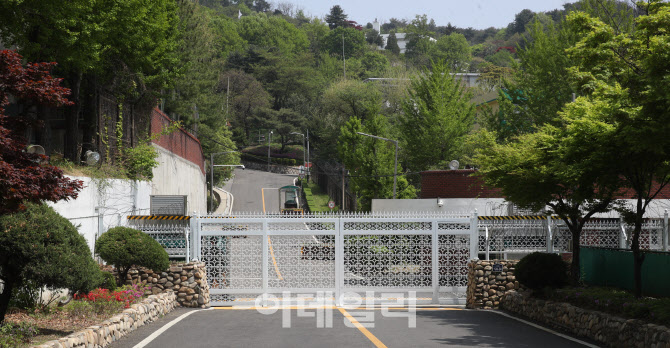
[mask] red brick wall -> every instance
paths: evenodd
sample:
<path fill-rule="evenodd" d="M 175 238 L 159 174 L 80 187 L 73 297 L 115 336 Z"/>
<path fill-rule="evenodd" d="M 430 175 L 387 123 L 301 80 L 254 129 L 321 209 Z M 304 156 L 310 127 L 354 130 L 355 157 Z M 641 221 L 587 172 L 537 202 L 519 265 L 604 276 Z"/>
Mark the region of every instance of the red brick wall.
<path fill-rule="evenodd" d="M 169 134 L 162 136 L 152 142 L 167 150 L 199 166 L 203 174 L 205 174 L 204 161 L 204 156 L 200 142 L 197 138 L 183 129 L 179 129 Z M 164 128 L 170 126 L 171 120 L 162 112 L 155 107 L 152 111 L 151 128 L 151 133 L 154 134 L 160 133 Z"/>
<path fill-rule="evenodd" d="M 485 186 L 480 178 L 471 175 L 476 171 L 468 168 L 462 170 L 426 171 L 421 173 L 421 198 L 504 198 L 500 190 L 498 189 Z"/>

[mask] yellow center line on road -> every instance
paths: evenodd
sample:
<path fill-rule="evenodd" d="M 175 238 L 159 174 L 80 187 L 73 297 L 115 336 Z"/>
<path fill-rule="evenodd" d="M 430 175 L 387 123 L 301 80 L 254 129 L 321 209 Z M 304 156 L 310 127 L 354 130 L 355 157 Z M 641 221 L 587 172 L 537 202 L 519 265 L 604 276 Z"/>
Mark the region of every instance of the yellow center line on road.
<path fill-rule="evenodd" d="M 357 328 L 378 348 L 386 348 L 388 347 L 384 344 L 369 331 L 344 309 L 342 308 L 338 308 L 339 311 Z"/>
<path fill-rule="evenodd" d="M 283 280 L 283 278 L 277 264 L 276 259 L 272 245 L 272 243 L 269 235 L 268 238 L 268 244 L 272 259 L 275 270 L 277 274 L 279 280 Z M 263 211 L 265 214 L 266 210 L 264 198 L 264 188 L 261 189 L 262 193 L 262 201 Z"/>

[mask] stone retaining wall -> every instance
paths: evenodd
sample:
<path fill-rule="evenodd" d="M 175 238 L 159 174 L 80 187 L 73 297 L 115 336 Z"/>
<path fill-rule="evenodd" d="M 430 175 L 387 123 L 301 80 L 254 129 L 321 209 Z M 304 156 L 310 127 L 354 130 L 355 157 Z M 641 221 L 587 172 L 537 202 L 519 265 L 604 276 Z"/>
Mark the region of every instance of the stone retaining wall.
<path fill-rule="evenodd" d="M 468 308 L 474 308 L 495 309 L 499 308 L 500 301 L 505 292 L 511 290 L 518 290 L 521 286 L 514 276 L 514 270 L 518 260 L 492 260 L 488 261 L 478 260 L 474 260 L 469 263 L 466 306 Z M 493 272 L 493 264 L 502 264 L 502 272 Z"/>
<path fill-rule="evenodd" d="M 565 303 L 558 303 L 530 297 L 529 294 L 510 291 L 504 295 L 501 301 L 501 308 L 541 322 L 547 325 L 589 338 L 610 347 L 637 347 L 670 348 L 670 328 L 633 319 L 625 319 L 602 312 L 584 309 Z"/>
<path fill-rule="evenodd" d="M 120 314 L 114 316 L 98 325 L 91 326 L 62 338 L 50 341 L 35 347 L 42 348 L 79 348 L 104 347 L 142 326 L 159 318 L 167 314 L 177 306 L 177 295 L 172 291 L 168 291 L 158 295 L 152 295 L 137 304 L 133 304 L 130 308 L 126 309 Z"/>
<path fill-rule="evenodd" d="M 169 269 L 163 272 L 155 272 L 149 269 L 143 268 L 136 269 L 134 268 L 129 271 L 126 280 L 126 284 L 130 284 L 139 283 L 151 285 L 151 294 L 158 294 L 170 289 L 176 293 L 178 303 L 183 307 L 204 308 L 209 307 L 210 301 L 209 287 L 207 281 L 207 274 L 204 262 L 192 262 L 187 264 L 181 263 L 172 263 Z M 117 271 L 108 266 L 103 270 L 111 272 L 118 277 Z"/>

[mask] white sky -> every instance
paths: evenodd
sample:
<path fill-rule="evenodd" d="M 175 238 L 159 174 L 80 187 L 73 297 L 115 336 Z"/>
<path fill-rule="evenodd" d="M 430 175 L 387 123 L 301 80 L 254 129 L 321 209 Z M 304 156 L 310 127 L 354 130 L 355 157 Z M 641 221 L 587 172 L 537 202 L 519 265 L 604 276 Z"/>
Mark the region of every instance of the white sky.
<path fill-rule="evenodd" d="M 322 18 L 329 12 L 331 7 L 335 5 L 340 5 L 348 16 L 349 20 L 353 20 L 364 26 L 367 22 L 373 22 L 376 17 L 382 24 L 392 18 L 412 20 L 416 15 L 426 14 L 430 18 L 434 19 L 438 26 L 443 26 L 450 22 L 452 25 L 463 28 L 472 27 L 478 29 L 484 29 L 492 26 L 498 28 L 505 27 L 514 20 L 514 15 L 524 9 L 529 9 L 535 12 L 548 11 L 558 8 L 562 9 L 564 3 L 577 1 L 554 0 L 424 0 L 302 0 L 277 0 L 281 2 L 289 2 L 295 4 L 298 9 L 303 9 L 306 14 Z"/>

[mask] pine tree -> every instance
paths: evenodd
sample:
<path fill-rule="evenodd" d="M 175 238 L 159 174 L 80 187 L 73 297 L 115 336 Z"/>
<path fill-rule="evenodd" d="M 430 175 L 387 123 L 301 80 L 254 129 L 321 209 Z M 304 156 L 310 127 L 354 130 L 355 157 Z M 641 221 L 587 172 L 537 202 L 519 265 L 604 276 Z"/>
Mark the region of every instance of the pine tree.
<path fill-rule="evenodd" d="M 396 36 L 394 31 L 391 31 L 391 32 L 388 37 L 387 42 L 385 49 L 390 51 L 394 54 L 398 54 L 400 53 L 400 49 L 398 45 Z"/>
<path fill-rule="evenodd" d="M 328 24 L 330 29 L 334 29 L 340 27 L 347 27 L 347 21 L 348 17 L 343 10 L 339 5 L 336 5 L 331 8 L 330 13 L 326 17 L 326 21 Z"/>

